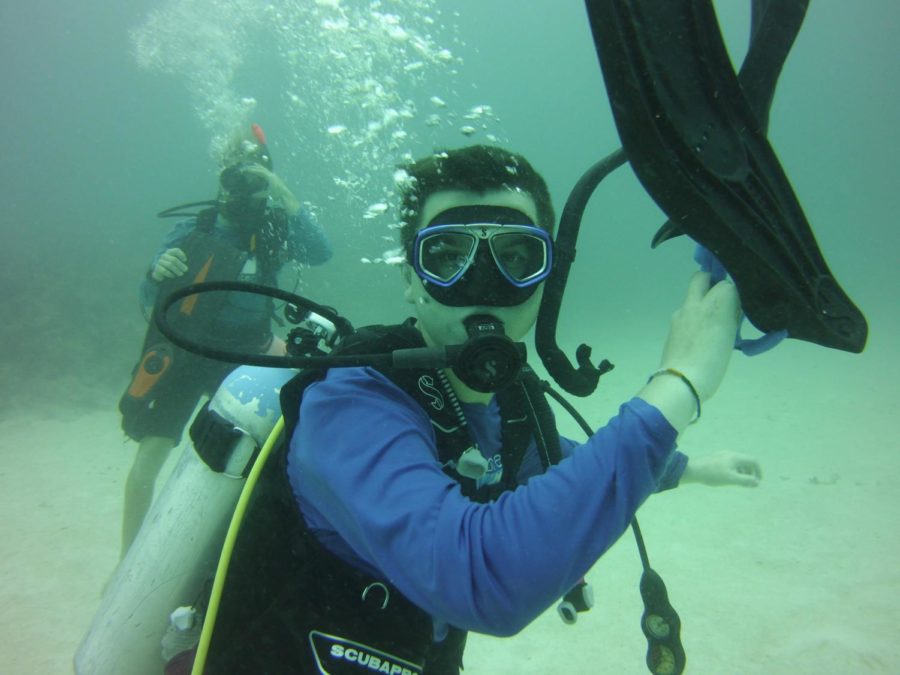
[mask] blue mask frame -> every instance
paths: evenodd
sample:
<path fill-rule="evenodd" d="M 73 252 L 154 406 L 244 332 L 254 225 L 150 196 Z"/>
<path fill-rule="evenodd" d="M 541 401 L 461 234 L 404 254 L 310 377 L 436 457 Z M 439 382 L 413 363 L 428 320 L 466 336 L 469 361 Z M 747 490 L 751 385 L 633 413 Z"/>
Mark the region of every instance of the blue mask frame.
<path fill-rule="evenodd" d="M 508 283 L 519 289 L 528 288 L 545 280 L 552 270 L 553 258 L 553 240 L 545 230 L 530 224 L 473 222 L 470 223 L 430 225 L 417 233 L 412 249 L 412 265 L 418 275 L 427 282 L 446 288 L 456 284 L 476 262 L 484 257 L 479 254 L 483 246 L 487 246 L 494 264 L 501 275 Z M 440 271 L 441 260 L 428 260 L 436 255 L 428 252 L 428 246 L 442 246 L 456 253 L 456 259 L 446 263 L 449 269 Z M 536 259 L 531 262 L 525 261 L 526 268 L 520 272 L 515 271 L 515 262 L 509 259 L 524 250 Z"/>

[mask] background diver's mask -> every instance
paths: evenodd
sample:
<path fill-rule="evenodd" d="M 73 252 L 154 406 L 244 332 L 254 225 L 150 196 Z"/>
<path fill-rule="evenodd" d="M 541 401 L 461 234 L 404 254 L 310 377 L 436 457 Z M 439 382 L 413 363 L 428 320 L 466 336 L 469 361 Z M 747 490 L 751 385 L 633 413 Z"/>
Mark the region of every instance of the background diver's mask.
<path fill-rule="evenodd" d="M 249 169 L 255 164 L 249 163 L 240 163 L 226 168 L 220 173 L 219 180 L 222 191 L 219 208 L 222 215 L 230 221 L 235 223 L 254 227 L 258 226 L 264 215 L 267 207 L 267 196 L 268 181 L 265 177 Z"/>
<path fill-rule="evenodd" d="M 440 304 L 456 307 L 481 305 L 503 307 L 521 304 L 533 295 L 539 283 L 546 279 L 552 268 L 553 243 L 549 233 L 535 225 L 527 215 L 514 208 L 486 205 L 454 207 L 441 212 L 416 234 L 410 258 L 414 269 L 423 282 L 426 291 Z"/>
<path fill-rule="evenodd" d="M 253 244 L 251 250 L 257 253 L 262 264 L 276 270 L 289 259 L 299 256 L 291 237 L 287 214 L 283 208 L 272 206 L 268 191 L 269 183 L 266 177 L 252 170 L 258 164 L 245 162 L 225 168 L 220 174 L 221 195 L 219 202 L 219 212 L 239 229 Z"/>

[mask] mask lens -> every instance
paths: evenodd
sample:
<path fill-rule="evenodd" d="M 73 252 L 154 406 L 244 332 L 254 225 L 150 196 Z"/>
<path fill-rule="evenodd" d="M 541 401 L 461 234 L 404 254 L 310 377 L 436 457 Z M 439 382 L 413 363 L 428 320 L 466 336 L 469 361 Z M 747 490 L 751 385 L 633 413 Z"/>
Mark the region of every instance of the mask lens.
<path fill-rule="evenodd" d="M 475 237 L 467 233 L 451 232 L 443 232 L 424 237 L 420 240 L 418 254 L 420 268 L 429 277 L 436 281 L 447 284 L 451 283 L 464 273 L 472 257 L 477 241 Z"/>
<path fill-rule="evenodd" d="M 229 193 L 236 196 L 251 196 L 267 188 L 268 182 L 265 177 L 256 173 L 247 170 L 249 165 L 244 164 L 229 167 L 222 171 L 220 178 L 220 182 L 223 188 Z"/>
<path fill-rule="evenodd" d="M 497 266 L 513 281 L 517 283 L 524 283 L 535 278 L 547 269 L 547 245 L 545 241 L 537 236 L 527 234 L 498 232 L 490 240 L 492 250 Z"/>

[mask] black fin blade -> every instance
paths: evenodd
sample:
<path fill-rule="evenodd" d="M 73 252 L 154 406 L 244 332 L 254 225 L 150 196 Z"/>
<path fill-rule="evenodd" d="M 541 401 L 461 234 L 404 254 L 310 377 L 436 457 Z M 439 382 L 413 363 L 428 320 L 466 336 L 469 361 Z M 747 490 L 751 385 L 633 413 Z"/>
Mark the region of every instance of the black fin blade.
<path fill-rule="evenodd" d="M 764 134 L 760 121 L 745 97 L 726 52 L 711 3 L 704 0 L 587 0 L 587 9 L 616 124 L 630 163 L 648 193 L 680 229 L 717 256 L 736 282 L 745 314 L 758 329 L 767 332 L 786 329 L 790 337 L 858 353 L 868 337 L 866 319 L 842 290 L 830 272 L 792 188 Z"/>

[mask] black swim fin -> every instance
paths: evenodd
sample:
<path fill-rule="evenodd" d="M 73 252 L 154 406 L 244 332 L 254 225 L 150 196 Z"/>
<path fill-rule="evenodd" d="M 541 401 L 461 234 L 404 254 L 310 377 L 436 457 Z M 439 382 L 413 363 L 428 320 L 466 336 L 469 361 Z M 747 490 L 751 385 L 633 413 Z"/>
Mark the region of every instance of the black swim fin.
<path fill-rule="evenodd" d="M 745 314 L 763 333 L 787 329 L 790 337 L 853 352 L 863 351 L 867 335 L 867 322 L 830 273 L 800 205 L 764 133 L 777 76 L 805 12 L 806 0 L 757 1 L 754 7 L 754 37 L 739 80 L 730 63 L 710 0 L 586 0 L 589 18 L 617 128 L 629 160 L 641 183 L 673 223 L 657 235 L 657 242 L 683 232 L 708 249 L 720 260 L 737 284 Z M 779 27 L 778 13 L 789 5 L 796 25 Z"/>
<path fill-rule="evenodd" d="M 740 86 L 754 114 L 761 131 L 767 135 L 771 107 L 778 79 L 787 56 L 802 25 L 808 6 L 808 0 L 775 1 L 771 0 L 753 0 L 752 5 L 749 47 L 738 75 Z M 669 220 L 658 230 L 651 243 L 652 249 L 667 240 L 685 234 L 676 222 Z"/>

